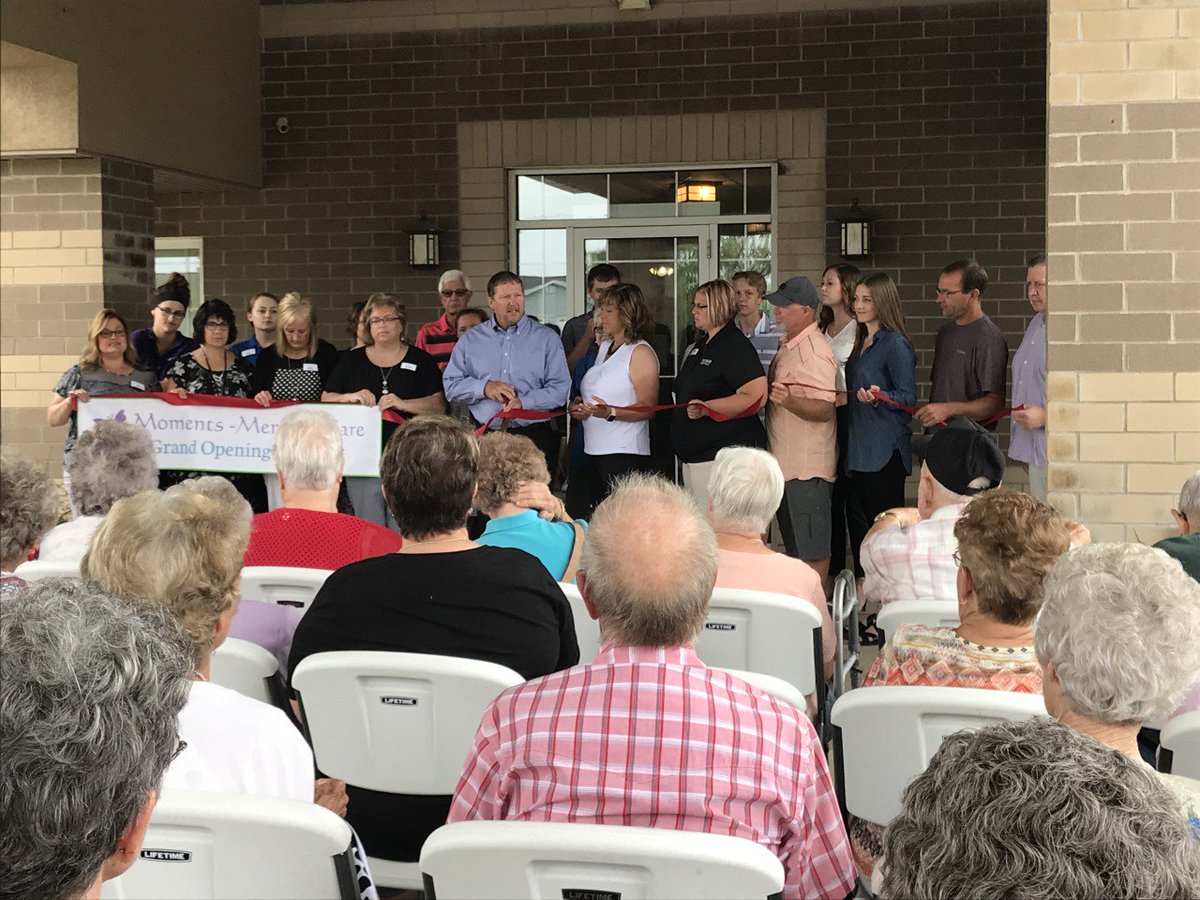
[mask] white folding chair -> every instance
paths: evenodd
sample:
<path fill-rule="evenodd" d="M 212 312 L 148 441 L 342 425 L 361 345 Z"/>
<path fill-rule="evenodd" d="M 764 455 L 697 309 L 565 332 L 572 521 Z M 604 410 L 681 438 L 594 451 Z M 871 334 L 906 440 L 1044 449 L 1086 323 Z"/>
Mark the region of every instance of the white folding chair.
<path fill-rule="evenodd" d="M 917 624 L 932 627 L 957 627 L 960 623 L 959 609 L 957 603 L 944 600 L 901 600 L 882 605 L 877 615 L 876 628 L 883 638 L 893 635 L 898 627 L 905 624 Z"/>
<path fill-rule="evenodd" d="M 249 566 L 243 568 L 241 574 L 241 597 L 246 599 L 307 609 L 330 574 L 330 570 L 293 567 L 267 566 Z"/>
<path fill-rule="evenodd" d="M 291 683 L 299 698 L 305 728 L 310 737 L 319 771 L 367 790 L 410 795 L 448 795 L 454 793 L 482 715 L 493 699 L 504 690 L 525 680 L 515 671 L 491 662 L 434 655 L 372 651 L 342 651 L 313 654 L 295 668 Z M 371 857 L 368 862 L 378 885 L 399 888 L 421 888 L 419 865 Z"/>
<path fill-rule="evenodd" d="M 714 671 L 721 671 L 740 679 L 774 697 L 797 708 L 802 712 L 806 712 L 806 698 L 795 686 L 779 678 L 752 671 L 718 668 Z"/>
<path fill-rule="evenodd" d="M 426 897 L 438 900 L 520 898 L 547 900 L 565 898 L 620 898 L 624 900 L 654 900 L 670 898 L 763 898 L 780 895 L 785 880 L 782 864 L 773 853 L 751 840 L 723 835 L 631 826 L 511 821 L 468 821 L 442 826 L 429 837 L 422 849 L 420 863 Z"/>
<path fill-rule="evenodd" d="M 227 638 L 212 655 L 210 681 L 270 705 L 280 706 L 284 695 L 279 677 L 278 661 L 273 654 L 254 643 L 234 638 Z"/>
<path fill-rule="evenodd" d="M 847 691 L 833 706 L 831 720 L 833 728 L 835 786 L 843 812 L 885 826 L 900 810 L 902 792 L 907 784 L 924 770 L 945 737 L 962 729 L 973 729 L 1000 721 L 1020 721 L 1046 713 L 1041 695 L 955 687 L 881 686 Z"/>
<path fill-rule="evenodd" d="M 590 664 L 598 653 L 601 645 L 599 623 L 590 617 L 576 584 L 559 582 L 559 586 L 568 600 L 572 610 L 577 641 L 580 653 L 579 658 L 581 664 Z"/>
<path fill-rule="evenodd" d="M 1191 711 L 1183 714 L 1169 720 L 1161 730 L 1158 762 L 1160 771 L 1171 774 L 1200 780 L 1200 711 Z"/>
<path fill-rule="evenodd" d="M 182 790 L 165 790 L 158 799 L 138 860 L 123 876 L 103 883 L 100 897 L 118 900 L 207 900 L 211 898 L 313 898 L 345 900 L 358 897 L 351 847 L 352 831 L 342 818 L 311 802 L 267 797 Z"/>
<path fill-rule="evenodd" d="M 756 672 L 782 679 L 795 687 L 804 695 L 816 692 L 819 717 L 823 723 L 825 686 L 820 615 L 815 608 L 794 596 L 736 589 L 716 588 L 711 598 L 706 621 L 696 646 L 696 653 L 708 666 Z"/>
<path fill-rule="evenodd" d="M 37 560 L 30 560 L 17 566 L 13 574 L 28 582 L 55 577 L 64 577 L 77 579 L 81 577 L 79 561 Z"/>

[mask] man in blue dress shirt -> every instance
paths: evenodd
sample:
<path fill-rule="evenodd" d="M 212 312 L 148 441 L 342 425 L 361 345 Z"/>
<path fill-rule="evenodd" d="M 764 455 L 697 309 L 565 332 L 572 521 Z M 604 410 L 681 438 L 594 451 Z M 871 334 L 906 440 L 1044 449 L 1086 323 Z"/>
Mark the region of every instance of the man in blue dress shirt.
<path fill-rule="evenodd" d="M 459 339 L 443 374 L 446 400 L 468 402 L 473 417 L 480 424 L 487 423 L 502 409 L 558 410 L 565 407 L 571 382 L 561 338 L 552 330 L 525 316 L 525 299 L 522 280 L 513 272 L 503 271 L 492 276 L 487 285 L 488 303 L 493 312 L 492 320 L 468 331 Z M 558 434 L 547 421 L 517 419 L 494 421 L 490 426 L 529 437 L 544 453 L 550 473 L 556 472 L 559 450 Z"/>

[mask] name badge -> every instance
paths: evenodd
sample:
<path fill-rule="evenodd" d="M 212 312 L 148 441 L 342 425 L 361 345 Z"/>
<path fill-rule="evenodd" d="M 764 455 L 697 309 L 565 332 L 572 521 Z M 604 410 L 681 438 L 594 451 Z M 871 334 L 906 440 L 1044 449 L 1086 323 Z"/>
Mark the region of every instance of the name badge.
<path fill-rule="evenodd" d="M 705 358 L 700 361 L 700 366 L 706 366 L 711 364 L 712 360 L 709 358 Z"/>
<path fill-rule="evenodd" d="M 142 383 L 135 380 L 131 380 L 130 385 L 133 388 L 140 391 L 146 391 L 146 386 Z"/>
<path fill-rule="evenodd" d="M 241 354 L 242 357 L 250 357 L 256 355 L 257 350 L 253 348 L 249 348 L 242 351 Z"/>
<path fill-rule="evenodd" d="M 302 367 L 303 371 L 310 372 L 314 372 L 318 371 L 318 364 L 310 362 L 305 362 Z"/>
<path fill-rule="evenodd" d="M 689 353 L 688 355 L 691 356 L 695 355 L 699 352 L 699 348 L 698 347 L 694 347 Z"/>
<path fill-rule="evenodd" d="M 416 371 L 417 367 L 416 363 L 406 362 L 401 362 L 399 367 L 403 370 Z"/>

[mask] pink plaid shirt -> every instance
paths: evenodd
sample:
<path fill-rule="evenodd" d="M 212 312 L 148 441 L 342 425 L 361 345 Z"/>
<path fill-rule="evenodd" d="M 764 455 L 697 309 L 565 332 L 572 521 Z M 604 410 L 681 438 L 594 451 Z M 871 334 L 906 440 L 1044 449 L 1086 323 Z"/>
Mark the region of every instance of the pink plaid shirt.
<path fill-rule="evenodd" d="M 935 511 L 931 516 L 908 528 L 892 527 L 877 533 L 861 545 L 861 562 L 864 572 L 863 600 L 884 603 L 902 600 L 936 600 L 957 601 L 957 567 L 952 559 L 958 544 L 952 530 L 967 504 L 948 505 Z"/>
<path fill-rule="evenodd" d="M 854 888 L 855 870 L 827 766 L 814 729 L 803 713 L 724 673 L 706 668 L 691 648 L 647 648 L 605 644 L 594 662 L 530 681 L 501 693 L 484 715 L 447 818 L 449 822 L 473 819 L 577 822 L 673 828 L 738 836 L 761 843 L 779 857 L 785 869 L 785 898 L 843 898 Z"/>

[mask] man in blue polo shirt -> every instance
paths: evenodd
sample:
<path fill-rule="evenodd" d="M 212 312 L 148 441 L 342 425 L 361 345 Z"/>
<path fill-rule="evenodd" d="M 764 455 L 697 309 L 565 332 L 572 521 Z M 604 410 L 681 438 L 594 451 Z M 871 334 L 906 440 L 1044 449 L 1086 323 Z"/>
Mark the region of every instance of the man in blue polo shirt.
<path fill-rule="evenodd" d="M 468 402 L 473 418 L 480 424 L 487 423 L 501 409 L 557 410 L 565 407 L 571 382 L 561 339 L 553 330 L 534 321 L 525 314 L 525 299 L 522 280 L 513 272 L 503 271 L 492 276 L 487 285 L 488 303 L 493 313 L 493 320 L 470 330 L 460 337 L 443 374 L 446 400 Z M 551 474 L 556 470 L 559 449 L 557 433 L 548 421 L 517 419 L 494 421 L 490 427 L 529 437 L 543 451 Z"/>

